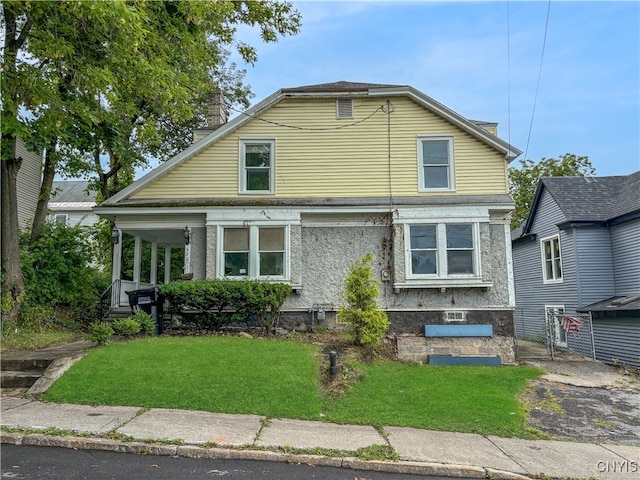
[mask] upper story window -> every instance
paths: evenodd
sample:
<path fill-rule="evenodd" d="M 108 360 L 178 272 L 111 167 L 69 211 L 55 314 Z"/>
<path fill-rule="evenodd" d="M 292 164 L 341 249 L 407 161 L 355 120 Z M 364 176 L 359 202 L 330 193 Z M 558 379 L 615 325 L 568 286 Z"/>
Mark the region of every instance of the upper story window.
<path fill-rule="evenodd" d="M 57 224 L 61 224 L 66 225 L 68 222 L 68 215 L 66 214 L 56 214 L 55 217 L 55 223 Z"/>
<path fill-rule="evenodd" d="M 560 241 L 559 236 L 555 234 L 555 236 L 542 239 L 541 242 L 541 249 L 543 273 L 543 283 L 561 283 L 563 280 Z"/>
<path fill-rule="evenodd" d="M 287 226 L 247 226 L 245 227 L 222 227 L 222 250 L 219 265 L 220 276 L 255 278 L 270 278 L 285 279 L 287 275 Z"/>
<path fill-rule="evenodd" d="M 417 148 L 418 152 L 419 186 L 419 191 L 449 191 L 455 189 L 454 176 L 453 137 L 449 136 L 423 136 L 418 138 Z"/>
<path fill-rule="evenodd" d="M 408 278 L 447 277 L 459 277 L 478 276 L 478 231 L 477 224 L 444 224 L 418 224 L 409 226 L 408 245 L 409 260 L 406 264 L 409 266 L 407 274 Z"/>
<path fill-rule="evenodd" d="M 275 140 L 256 139 L 254 140 L 245 139 L 240 141 L 240 183 L 239 187 L 240 193 L 257 194 L 272 194 L 275 190 L 274 186 Z"/>

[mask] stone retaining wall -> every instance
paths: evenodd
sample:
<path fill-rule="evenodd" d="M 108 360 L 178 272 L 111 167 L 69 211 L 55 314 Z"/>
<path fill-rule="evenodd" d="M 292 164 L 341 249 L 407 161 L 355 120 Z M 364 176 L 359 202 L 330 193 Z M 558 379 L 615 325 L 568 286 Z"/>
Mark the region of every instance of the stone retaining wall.
<path fill-rule="evenodd" d="M 430 355 L 499 355 L 503 364 L 515 364 L 516 362 L 514 338 L 505 336 L 482 337 L 429 338 L 419 335 L 397 335 L 397 343 L 398 359 L 427 363 Z"/>

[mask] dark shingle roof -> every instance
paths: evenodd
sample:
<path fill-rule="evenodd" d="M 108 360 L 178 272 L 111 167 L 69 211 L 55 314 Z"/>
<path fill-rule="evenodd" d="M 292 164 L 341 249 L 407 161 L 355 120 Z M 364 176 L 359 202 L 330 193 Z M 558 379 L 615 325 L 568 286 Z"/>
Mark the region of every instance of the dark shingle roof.
<path fill-rule="evenodd" d="M 54 181 L 53 184 L 50 202 L 58 203 L 75 202 L 96 202 L 96 194 L 93 190 L 87 193 L 88 183 L 87 181 Z"/>
<path fill-rule="evenodd" d="M 542 177 L 541 182 L 554 199 L 566 217 L 569 222 L 605 222 L 626 214 L 640 210 L 640 171 L 627 176 L 591 177 Z"/>
<path fill-rule="evenodd" d="M 346 92 L 350 93 L 359 92 L 366 92 L 370 89 L 381 88 L 388 88 L 399 87 L 403 85 L 379 84 L 356 82 L 339 81 L 337 82 L 320 84 L 288 88 L 284 88 L 280 91 L 284 93 L 338 93 Z"/>

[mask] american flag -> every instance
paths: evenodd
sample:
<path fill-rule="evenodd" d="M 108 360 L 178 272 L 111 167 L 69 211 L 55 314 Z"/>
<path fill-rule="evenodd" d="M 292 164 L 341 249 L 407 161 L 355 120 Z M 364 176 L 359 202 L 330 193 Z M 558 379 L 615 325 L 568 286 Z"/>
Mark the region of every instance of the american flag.
<path fill-rule="evenodd" d="M 575 333 L 579 332 L 585 320 L 579 317 L 569 316 L 564 316 L 561 325 L 567 334 Z"/>

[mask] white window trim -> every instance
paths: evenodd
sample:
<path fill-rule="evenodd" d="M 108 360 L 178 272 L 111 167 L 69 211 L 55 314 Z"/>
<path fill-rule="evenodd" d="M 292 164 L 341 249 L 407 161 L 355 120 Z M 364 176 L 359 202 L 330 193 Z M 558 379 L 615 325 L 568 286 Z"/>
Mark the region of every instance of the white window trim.
<path fill-rule="evenodd" d="M 454 135 L 419 135 L 417 139 L 416 147 L 419 185 L 418 186 L 418 192 L 435 192 L 456 191 L 455 180 L 454 142 Z M 448 166 L 448 187 L 444 188 L 429 188 L 425 187 L 425 181 L 422 151 L 422 144 L 426 141 L 443 141 L 443 140 L 448 142 L 449 163 Z"/>
<path fill-rule="evenodd" d="M 255 279 L 269 281 L 281 281 L 286 283 L 290 281 L 290 260 L 291 256 L 290 239 L 290 225 L 279 223 L 253 222 L 240 224 L 234 222 L 217 226 L 217 239 L 216 270 L 218 278 L 239 279 Z M 258 248 L 259 232 L 259 228 L 284 228 L 284 262 L 283 275 L 277 276 L 261 276 L 257 275 L 259 264 L 259 252 Z M 242 228 L 240 227 L 249 228 L 249 259 L 248 274 L 245 276 L 233 276 L 225 275 L 224 270 L 224 229 L 229 228 Z"/>
<path fill-rule="evenodd" d="M 276 150 L 275 139 L 271 138 L 241 138 L 239 141 L 239 194 L 256 195 L 275 194 L 275 174 Z M 253 144 L 258 143 L 270 144 L 271 158 L 269 182 L 269 190 L 247 190 L 246 179 L 246 161 L 245 148 L 247 144 Z"/>
<path fill-rule="evenodd" d="M 413 222 L 405 224 L 404 234 L 405 248 L 405 273 L 407 280 L 446 280 L 463 281 L 468 280 L 477 281 L 482 279 L 480 255 L 480 244 L 479 223 L 471 221 L 456 221 L 442 222 L 444 221 L 432 222 L 425 221 L 423 222 Z M 473 246 L 473 268 L 475 273 L 471 274 L 444 274 L 447 270 L 446 225 L 459 225 L 461 224 L 472 225 Z M 411 226 L 419 226 L 422 225 L 435 225 L 437 238 L 437 274 L 414 274 L 411 270 L 411 243 L 410 230 Z"/>
<path fill-rule="evenodd" d="M 541 258 L 542 276 L 543 284 L 562 284 L 564 275 L 564 266 L 562 262 L 562 245 L 560 241 L 560 234 L 556 234 L 540 239 L 540 248 Z M 557 278 L 548 279 L 546 275 L 546 261 L 545 257 L 544 246 L 546 242 L 551 242 L 555 239 L 557 239 L 559 247 L 559 256 L 561 271 L 561 276 Z M 552 256 L 552 268 L 554 271 L 554 277 L 556 277 L 555 267 L 555 263 Z M 552 250 L 552 254 L 553 256 L 553 248 Z"/>
<path fill-rule="evenodd" d="M 54 215 L 54 223 L 59 224 L 69 225 L 69 214 L 57 213 L 55 214 Z M 64 222 L 60 222 L 58 221 L 58 217 L 64 217 Z"/>

